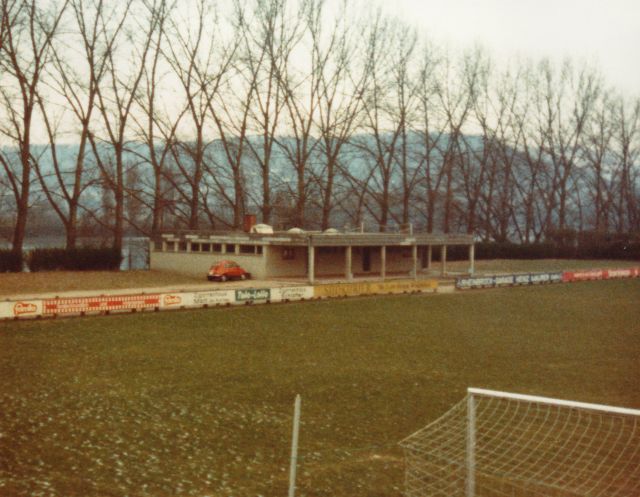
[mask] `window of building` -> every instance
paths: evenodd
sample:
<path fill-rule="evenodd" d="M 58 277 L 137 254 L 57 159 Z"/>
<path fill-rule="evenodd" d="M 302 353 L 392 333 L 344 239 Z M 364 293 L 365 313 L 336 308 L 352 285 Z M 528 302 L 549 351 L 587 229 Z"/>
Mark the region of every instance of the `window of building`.
<path fill-rule="evenodd" d="M 255 247 L 256 251 L 255 253 L 259 255 L 263 254 L 263 246 L 261 245 L 256 245 Z"/>
<path fill-rule="evenodd" d="M 202 243 L 201 246 L 200 250 L 203 252 L 210 252 L 211 250 L 211 244 L 207 243 Z"/>
<path fill-rule="evenodd" d="M 239 252 L 242 254 L 255 254 L 255 246 L 253 245 L 240 245 L 240 247 Z"/>
<path fill-rule="evenodd" d="M 181 251 L 186 252 L 187 250 L 187 242 L 179 242 L 178 249 L 178 251 Z"/>
<path fill-rule="evenodd" d="M 201 246 L 200 243 L 192 243 L 191 246 L 191 251 L 194 252 L 198 252 L 201 250 Z"/>
<path fill-rule="evenodd" d="M 166 242 L 166 251 L 175 251 L 175 242 Z"/>
<path fill-rule="evenodd" d="M 217 253 L 221 253 L 222 251 L 222 245 L 220 244 L 212 244 L 212 252 Z"/>

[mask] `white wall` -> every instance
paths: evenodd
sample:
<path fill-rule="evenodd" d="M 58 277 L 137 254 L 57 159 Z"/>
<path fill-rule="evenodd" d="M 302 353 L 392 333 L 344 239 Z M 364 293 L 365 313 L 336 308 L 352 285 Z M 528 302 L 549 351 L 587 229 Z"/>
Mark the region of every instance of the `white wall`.
<path fill-rule="evenodd" d="M 239 254 L 228 253 L 224 254 L 204 253 L 168 252 L 152 251 L 150 254 L 150 268 L 154 270 L 160 270 L 173 271 L 192 275 L 201 276 L 205 279 L 210 266 L 222 260 L 232 260 L 236 262 L 240 265 L 247 271 L 251 273 L 253 278 L 260 279 L 265 279 L 265 259 L 264 255 Z"/>
<path fill-rule="evenodd" d="M 294 255 L 294 259 L 283 259 L 283 252 L 285 247 L 277 246 L 265 246 L 266 260 L 266 269 L 267 277 L 286 277 L 290 276 L 299 277 L 303 277 L 306 275 L 307 259 L 307 247 L 287 247 L 288 249 L 293 250 Z"/>
<path fill-rule="evenodd" d="M 234 260 L 253 275 L 257 279 L 267 279 L 271 277 L 306 277 L 307 265 L 308 247 L 286 247 L 294 252 L 294 259 L 282 259 L 285 247 L 265 245 L 263 249 L 263 255 L 225 253 L 169 252 L 152 251 L 150 268 L 154 269 L 176 271 L 205 277 L 210 266 L 221 260 Z M 345 275 L 345 250 L 341 247 L 325 253 L 321 248 L 315 247 L 315 275 L 341 277 Z M 386 271 L 388 275 L 403 273 L 409 275 L 412 269 L 411 247 L 406 247 L 405 252 L 400 249 L 394 250 L 388 247 L 386 257 Z M 352 247 L 352 272 L 357 275 L 380 273 L 381 263 L 379 247 L 370 247 L 371 268 L 368 273 L 363 271 L 362 259 L 363 247 Z M 420 269 L 420 260 L 418 260 L 418 269 Z"/>

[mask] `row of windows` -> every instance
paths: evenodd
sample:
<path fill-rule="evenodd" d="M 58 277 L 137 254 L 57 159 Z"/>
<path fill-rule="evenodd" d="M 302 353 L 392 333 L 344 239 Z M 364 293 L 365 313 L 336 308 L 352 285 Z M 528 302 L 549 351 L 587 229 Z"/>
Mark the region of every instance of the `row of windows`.
<path fill-rule="evenodd" d="M 233 254 L 237 252 L 246 255 L 261 255 L 263 252 L 263 246 L 259 245 L 226 244 L 226 250 L 224 253 Z M 218 243 L 200 243 L 192 242 L 190 251 L 194 253 L 223 253 L 223 245 Z M 164 251 L 171 252 L 177 251 L 180 252 L 187 252 L 188 248 L 187 242 L 166 242 L 166 250 Z"/>
<path fill-rule="evenodd" d="M 261 255 L 263 252 L 263 246 L 259 245 L 233 244 L 226 244 L 226 250 L 224 253 L 231 254 L 238 253 L 244 255 Z M 215 253 L 219 254 L 223 253 L 223 245 L 219 243 L 203 243 L 191 242 L 191 252 L 196 253 Z M 412 256 L 412 252 L 411 247 L 388 246 L 386 250 L 388 255 L 395 254 L 401 254 L 401 257 L 408 258 Z M 186 252 L 188 247 L 186 242 L 166 242 L 166 252 Z M 345 247 L 318 247 L 318 254 L 342 254 L 346 250 Z M 290 260 L 295 258 L 295 249 L 292 247 L 282 247 L 282 259 Z M 352 247 L 353 255 L 361 255 L 366 249 L 369 253 L 373 248 L 367 247 Z"/>
<path fill-rule="evenodd" d="M 388 246 L 386 249 L 386 254 L 400 254 L 404 257 L 411 257 L 412 255 L 411 247 Z M 318 254 L 341 254 L 345 252 L 345 247 L 318 247 Z M 371 251 L 374 250 L 378 251 L 381 249 L 378 247 L 353 247 L 351 252 L 355 255 L 360 255 L 364 249 Z"/>

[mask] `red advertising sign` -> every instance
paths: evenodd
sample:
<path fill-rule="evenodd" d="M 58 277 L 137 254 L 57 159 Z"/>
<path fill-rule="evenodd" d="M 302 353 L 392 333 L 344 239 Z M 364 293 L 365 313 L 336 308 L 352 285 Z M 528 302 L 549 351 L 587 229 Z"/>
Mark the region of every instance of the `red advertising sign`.
<path fill-rule="evenodd" d="M 18 317 L 28 315 L 36 315 L 38 311 L 38 307 L 35 303 L 29 302 L 16 302 L 13 307 L 13 312 L 14 316 Z"/>
<path fill-rule="evenodd" d="M 591 280 L 595 280 L 602 279 L 606 276 L 606 272 L 602 270 L 583 270 L 581 271 L 574 271 L 574 281 Z"/>
<path fill-rule="evenodd" d="M 72 298 L 66 298 L 48 299 L 43 301 L 43 315 L 63 314 L 96 313 L 110 311 L 119 311 L 136 310 L 148 308 L 160 307 L 160 295 L 156 294 L 150 295 L 120 295 Z"/>
<path fill-rule="evenodd" d="M 573 271 L 564 272 L 562 279 L 565 282 L 577 281 L 594 280 L 618 278 L 631 278 L 640 276 L 640 267 L 633 268 L 611 269 L 602 270 L 598 269 Z"/>

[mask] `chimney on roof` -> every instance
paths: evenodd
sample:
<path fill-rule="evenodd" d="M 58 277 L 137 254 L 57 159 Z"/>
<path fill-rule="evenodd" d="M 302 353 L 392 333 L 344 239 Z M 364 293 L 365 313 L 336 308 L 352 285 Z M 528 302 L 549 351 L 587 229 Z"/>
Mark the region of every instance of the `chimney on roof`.
<path fill-rule="evenodd" d="M 252 214 L 245 214 L 244 219 L 244 223 L 243 228 L 244 232 L 249 233 L 254 225 L 256 225 L 256 215 Z"/>

